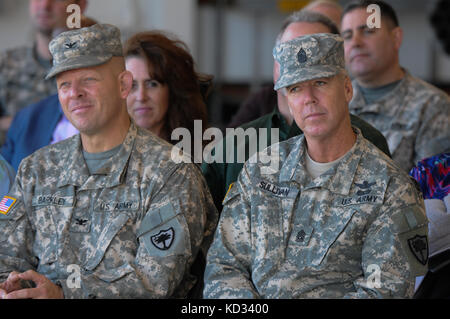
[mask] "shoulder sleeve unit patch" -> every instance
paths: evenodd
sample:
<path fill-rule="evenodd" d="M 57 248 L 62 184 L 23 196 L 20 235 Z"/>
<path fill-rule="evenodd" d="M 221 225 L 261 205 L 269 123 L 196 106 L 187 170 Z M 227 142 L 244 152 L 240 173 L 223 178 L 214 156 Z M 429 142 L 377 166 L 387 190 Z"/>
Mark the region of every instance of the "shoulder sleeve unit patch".
<path fill-rule="evenodd" d="M 8 196 L 4 196 L 2 200 L 0 202 L 0 214 L 7 215 L 10 210 L 14 205 L 16 203 L 16 199 L 12 197 Z"/>

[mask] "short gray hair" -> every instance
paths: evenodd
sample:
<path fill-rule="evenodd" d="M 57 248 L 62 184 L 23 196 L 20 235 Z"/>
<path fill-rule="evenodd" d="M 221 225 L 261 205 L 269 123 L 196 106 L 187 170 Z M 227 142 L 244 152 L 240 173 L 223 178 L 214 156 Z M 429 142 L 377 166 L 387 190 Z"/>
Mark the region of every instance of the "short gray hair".
<path fill-rule="evenodd" d="M 348 73 L 347 70 L 343 69 L 341 70 L 335 75 L 333 76 L 336 77 L 338 76 L 343 78 L 348 77 L 350 78 Z M 287 96 L 287 90 L 289 86 L 288 87 L 284 87 L 278 90 L 285 96 Z"/>
<path fill-rule="evenodd" d="M 283 23 L 280 31 L 276 39 L 276 45 L 280 44 L 283 35 L 286 29 L 290 24 L 299 22 L 316 23 L 320 23 L 329 28 L 330 32 L 334 34 L 339 34 L 339 31 L 335 23 L 331 21 L 332 20 L 322 14 L 315 12 L 303 9 L 293 13 L 285 19 Z"/>

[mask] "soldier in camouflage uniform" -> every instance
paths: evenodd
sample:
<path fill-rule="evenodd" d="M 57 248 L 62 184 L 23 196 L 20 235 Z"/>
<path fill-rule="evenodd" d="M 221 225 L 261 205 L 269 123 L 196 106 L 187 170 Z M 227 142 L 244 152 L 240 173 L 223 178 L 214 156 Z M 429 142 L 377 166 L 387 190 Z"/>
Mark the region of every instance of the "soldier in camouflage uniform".
<path fill-rule="evenodd" d="M 399 26 L 396 14 L 390 5 L 382 1 L 367 0 L 350 3 L 344 10 L 342 21 L 342 35 L 344 42 L 346 63 L 348 68 L 354 77 L 353 85 L 355 92 L 354 97 L 350 104 L 350 111 L 367 121 L 381 131 L 386 138 L 394 161 L 407 172 L 421 159 L 445 152 L 450 146 L 450 98 L 445 92 L 413 76 L 399 64 L 399 50 L 402 39 L 402 31 Z M 371 13 L 366 11 L 367 6 L 374 3 L 380 7 L 381 21 L 380 28 L 371 28 L 366 24 Z"/>
<path fill-rule="evenodd" d="M 14 115 L 20 110 L 26 106 L 39 101 L 57 92 L 54 79 L 45 80 L 44 78 L 51 67 L 51 56 L 48 50 L 48 45 L 51 40 L 53 32 L 57 29 L 65 27 L 66 20 L 67 16 L 66 7 L 70 4 L 74 3 L 79 5 L 82 13 L 85 9 L 86 5 L 86 0 L 43 1 L 37 0 L 29 0 L 29 10 L 30 20 L 33 26 L 35 34 L 35 38 L 31 44 L 7 50 L 0 54 L 0 145 L 4 143 L 7 131 Z"/>
<path fill-rule="evenodd" d="M 235 182 L 243 166 L 244 161 L 238 161 L 238 154 L 245 154 L 245 161 L 258 150 L 262 150 L 273 143 L 283 141 L 303 133 L 294 121 L 287 104 L 286 98 L 281 92 L 273 91 L 275 103 L 273 112 L 240 126 L 245 131 L 256 129 L 256 141 L 248 139 L 238 140 L 233 134 L 229 134 L 214 147 L 212 154 L 223 151 L 221 161 L 205 161 L 202 165 L 202 170 L 209 187 L 217 208 L 221 211 L 224 197 L 231 184 Z M 286 19 L 277 37 L 276 44 L 302 35 L 325 32 L 339 34 L 338 29 L 327 17 L 315 12 L 303 10 L 295 12 Z M 351 115 L 352 125 L 360 129 L 364 137 L 390 156 L 389 149 L 385 138 L 378 130 L 357 116 Z M 265 141 L 259 132 L 261 128 L 267 129 L 267 140 Z M 278 68 L 274 66 L 274 84 L 279 76 Z M 278 138 L 272 136 L 272 129 L 278 129 Z M 251 147 L 256 143 L 256 149 L 252 152 Z M 263 147 L 259 146 L 261 141 L 265 142 Z"/>
<path fill-rule="evenodd" d="M 275 47 L 274 56 L 281 66 L 281 74 L 274 88 L 285 90 L 295 121 L 304 132 L 304 136 L 298 136 L 268 147 L 266 156 L 279 157 L 280 167 L 278 171 L 271 170 L 257 158 L 251 158 L 247 161 L 236 182 L 224 199 L 224 206 L 214 240 L 207 257 L 204 296 L 210 298 L 355 298 L 412 297 L 414 290 L 415 277 L 426 273 L 428 256 L 427 223 L 422 199 L 412 180 L 387 156 L 367 141 L 356 127 L 351 127 L 348 106 L 352 93 L 351 82 L 344 70 L 343 40 L 338 36 L 330 34 L 314 34 L 296 38 Z M 307 162 L 312 160 L 325 167 L 317 174 Z"/>
<path fill-rule="evenodd" d="M 199 168 L 192 164 L 178 164 L 171 160 L 172 146 L 149 132 L 141 129 L 131 122 L 127 112 L 125 100 L 132 83 L 132 75 L 125 69 L 119 30 L 112 25 L 95 25 L 88 28 L 62 33 L 49 44 L 55 63 L 47 77 L 56 76 L 61 104 L 68 119 L 80 130 L 80 134 L 58 143 L 42 148 L 22 161 L 14 184 L 0 210 L 0 295 L 9 298 L 147 298 L 185 297 L 197 279 L 192 274 L 191 267 L 200 249 L 205 253 L 213 234 L 218 214 Z M 34 286 L 38 289 L 22 289 Z"/>

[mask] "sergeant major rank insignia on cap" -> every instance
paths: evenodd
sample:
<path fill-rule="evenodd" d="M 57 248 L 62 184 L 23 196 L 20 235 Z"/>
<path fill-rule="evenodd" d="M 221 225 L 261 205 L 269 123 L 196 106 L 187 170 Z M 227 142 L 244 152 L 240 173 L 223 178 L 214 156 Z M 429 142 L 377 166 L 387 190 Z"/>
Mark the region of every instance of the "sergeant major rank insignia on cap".
<path fill-rule="evenodd" d="M 12 197 L 8 196 L 4 196 L 2 200 L 0 202 L 0 213 L 4 215 L 7 215 L 11 208 L 12 208 L 16 201 L 16 199 Z"/>
<path fill-rule="evenodd" d="M 298 53 L 297 56 L 298 61 L 301 63 L 305 63 L 307 60 L 307 55 L 305 51 L 301 48 Z"/>

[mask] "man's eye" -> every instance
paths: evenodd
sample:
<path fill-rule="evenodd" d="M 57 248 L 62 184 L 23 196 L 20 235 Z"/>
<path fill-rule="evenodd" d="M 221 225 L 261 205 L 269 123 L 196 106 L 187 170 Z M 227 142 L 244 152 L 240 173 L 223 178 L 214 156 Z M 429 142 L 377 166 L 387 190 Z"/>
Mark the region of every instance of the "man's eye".
<path fill-rule="evenodd" d="M 290 88 L 289 87 L 288 92 L 292 94 L 296 93 L 301 89 L 297 86 L 295 86 Z"/>
<path fill-rule="evenodd" d="M 68 87 L 69 86 L 68 82 L 62 82 L 61 84 L 60 82 L 59 89 L 63 89 Z"/>
<path fill-rule="evenodd" d="M 317 86 L 322 86 L 326 84 L 326 82 L 321 80 L 319 80 L 315 82 Z"/>
<path fill-rule="evenodd" d="M 375 31 L 375 28 L 365 28 L 364 30 L 364 34 L 371 34 L 375 33 L 376 29 Z"/>
<path fill-rule="evenodd" d="M 352 33 L 348 32 L 346 32 L 342 34 L 341 37 L 345 40 L 350 40 L 352 37 Z"/>

